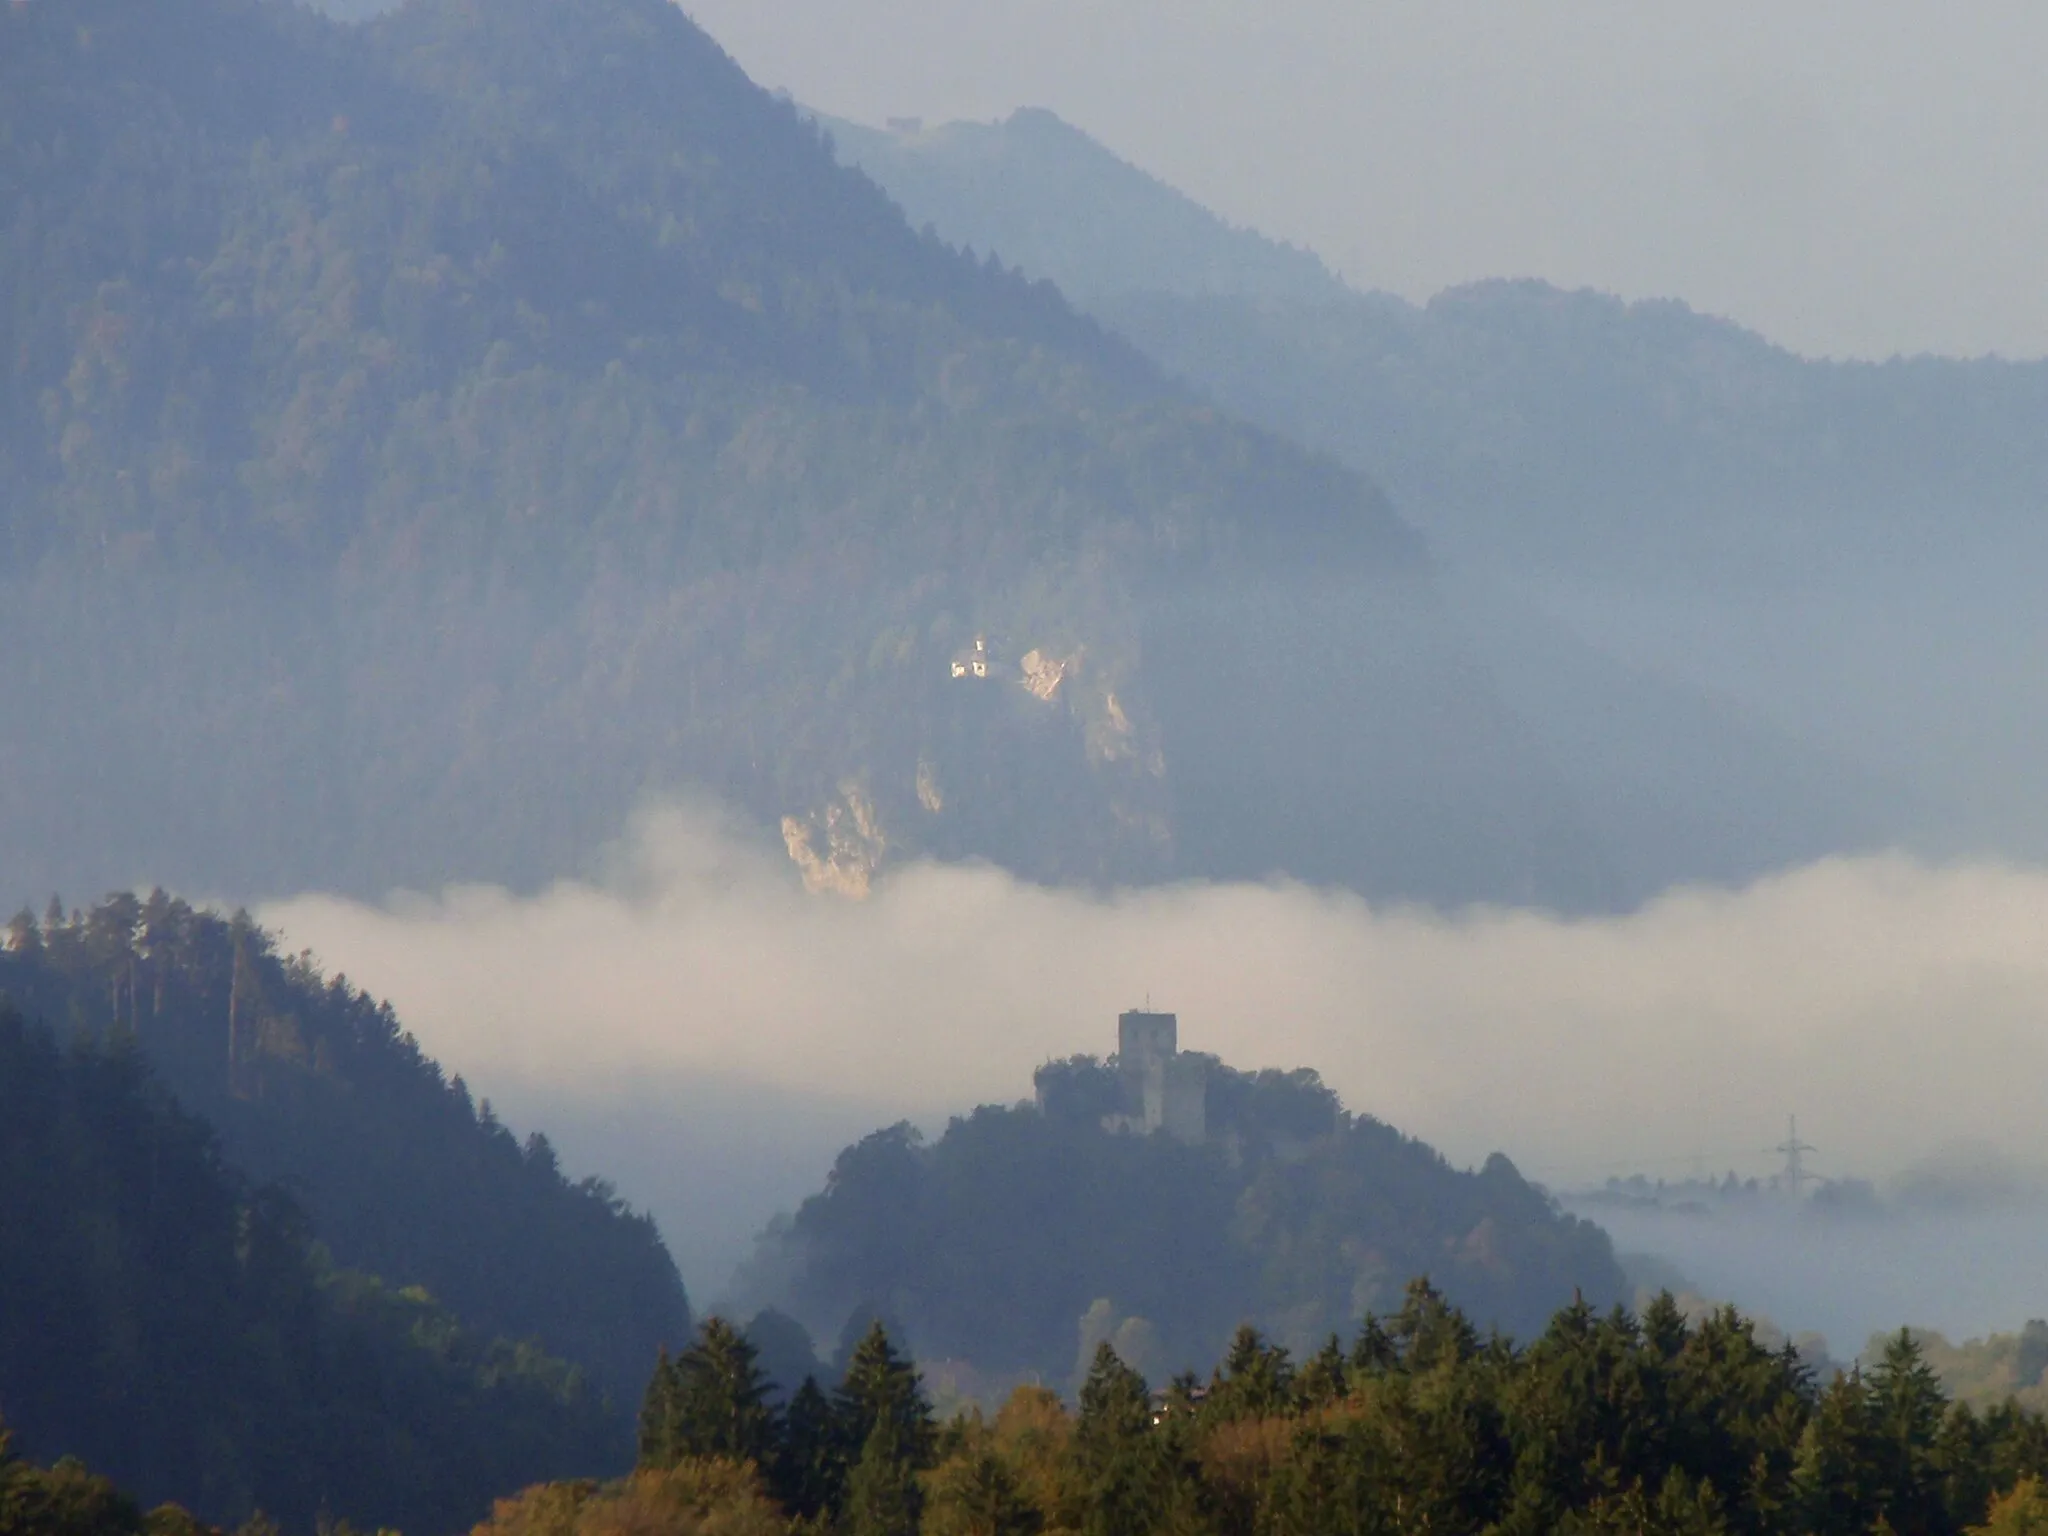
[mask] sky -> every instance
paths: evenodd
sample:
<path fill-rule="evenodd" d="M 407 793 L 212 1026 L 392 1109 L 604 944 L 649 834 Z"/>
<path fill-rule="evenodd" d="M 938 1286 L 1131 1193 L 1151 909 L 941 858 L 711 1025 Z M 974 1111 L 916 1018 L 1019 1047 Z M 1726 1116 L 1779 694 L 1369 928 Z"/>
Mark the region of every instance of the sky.
<path fill-rule="evenodd" d="M 1355 284 L 1423 299 L 1447 286 L 1487 277 L 1535 277 L 1637 297 L 1678 297 L 1811 355 L 2048 354 L 2048 95 L 2037 86 L 2048 51 L 2048 9 L 2034 0 L 1982 0 L 1963 8 L 1909 0 L 1727 0 L 1714 4 L 1640 0 L 772 0 L 688 0 L 686 7 L 757 79 L 819 110 L 872 124 L 890 116 L 992 119 L 1023 105 L 1048 107 L 1221 214 L 1314 249 Z"/>

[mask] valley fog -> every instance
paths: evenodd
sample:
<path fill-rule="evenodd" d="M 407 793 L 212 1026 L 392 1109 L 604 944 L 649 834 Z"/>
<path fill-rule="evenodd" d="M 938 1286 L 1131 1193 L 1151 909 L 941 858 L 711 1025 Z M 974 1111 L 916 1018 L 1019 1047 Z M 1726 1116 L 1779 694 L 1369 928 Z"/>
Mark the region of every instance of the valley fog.
<path fill-rule="evenodd" d="M 715 1298 L 761 1224 L 821 1185 L 834 1152 L 863 1131 L 906 1117 L 932 1131 L 976 1103 L 1028 1098 L 1033 1068 L 1055 1056 L 1113 1051 L 1115 1014 L 1145 1002 L 1180 1013 L 1182 1044 L 1240 1067 L 1315 1066 L 1353 1110 L 1385 1119 L 1465 1165 L 1497 1149 L 1553 1189 L 1697 1155 L 1748 1175 L 1771 1172 L 1788 1111 L 1821 1148 L 1820 1172 L 1885 1180 L 1961 1140 L 1992 1143 L 2018 1164 L 2048 1163 L 2038 1084 L 2048 1072 L 2047 873 L 1995 864 L 1926 865 L 1899 856 L 1827 860 L 1737 889 L 1678 889 L 1622 917 L 1568 920 L 1538 911 L 1482 907 L 1448 915 L 1275 882 L 1099 893 L 1032 886 L 989 867 L 915 863 L 885 874 L 863 902 L 806 895 L 781 852 L 701 806 L 650 811 L 615 851 L 605 876 L 523 896 L 487 886 L 401 894 L 375 905 L 309 894 L 264 909 L 284 940 L 395 1003 L 426 1049 L 459 1068 L 519 1131 L 545 1124 L 574 1172 L 602 1171 L 656 1215 L 696 1296 Z M 1820 1328 L 1853 1354 L 1856 1329 L 1909 1319 L 1961 1330 L 2016 1326 L 2034 1260 L 1979 1212 L 1962 1225 L 1922 1206 L 1914 1217 L 1948 1221 L 1942 1242 L 1920 1241 L 1905 1219 L 1870 1228 L 1838 1261 L 1785 1268 L 1773 1256 L 1798 1243 L 1696 1241 L 1697 1224 L 1617 1225 L 1617 1246 L 1664 1250 L 1702 1290 L 1761 1306 L 1789 1329 Z"/>

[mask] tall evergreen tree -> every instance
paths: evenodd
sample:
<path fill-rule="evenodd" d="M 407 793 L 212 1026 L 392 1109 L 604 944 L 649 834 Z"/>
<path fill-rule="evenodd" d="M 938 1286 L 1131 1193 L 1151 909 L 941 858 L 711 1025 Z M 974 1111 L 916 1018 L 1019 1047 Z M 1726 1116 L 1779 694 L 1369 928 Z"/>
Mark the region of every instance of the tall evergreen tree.
<path fill-rule="evenodd" d="M 1224 1419 L 1268 1417 L 1286 1412 L 1293 1404 L 1295 1385 L 1293 1368 L 1287 1349 L 1269 1343 L 1255 1328 L 1245 1324 L 1237 1330 L 1204 1408 L 1205 1414 Z"/>
<path fill-rule="evenodd" d="M 877 1318 L 854 1349 L 835 1397 L 845 1443 L 857 1458 L 878 1428 L 883 1428 L 894 1453 L 918 1470 L 929 1465 L 935 1437 L 933 1414 L 917 1369 L 897 1352 L 883 1323 Z"/>
<path fill-rule="evenodd" d="M 850 1536 L 917 1536 L 923 1504 L 916 1466 L 907 1453 L 904 1439 L 894 1418 L 885 1414 L 875 1422 L 848 1477 L 840 1526 Z"/>
<path fill-rule="evenodd" d="M 637 1465 L 644 1470 L 660 1470 L 674 1465 L 681 1455 L 681 1415 L 676 1370 L 667 1348 L 662 1347 L 644 1393 L 638 1421 L 638 1444 Z"/>
<path fill-rule="evenodd" d="M 1152 1407 L 1144 1378 L 1122 1362 L 1107 1342 L 1099 1346 L 1080 1395 L 1080 1412 L 1075 1435 L 1078 1479 L 1083 1507 L 1081 1536 L 1139 1536 L 1158 1527 L 1165 1505 L 1158 1451 L 1152 1440 Z"/>
<path fill-rule="evenodd" d="M 1941 1536 L 1950 1529 L 1941 1473 L 1935 1455 L 1947 1406 L 1940 1382 L 1910 1330 L 1903 1328 L 1887 1343 L 1881 1360 L 1868 1376 L 1869 1423 L 1884 1516 L 1899 1536 Z"/>
<path fill-rule="evenodd" d="M 783 1417 L 783 1436 L 769 1475 L 777 1497 L 789 1514 L 804 1520 L 821 1520 L 837 1510 L 843 1494 L 848 1458 L 841 1430 L 841 1422 L 833 1403 L 811 1375 L 806 1377 L 792 1396 Z"/>
<path fill-rule="evenodd" d="M 1043 1517 L 1024 1494 L 1018 1478 L 977 1424 L 977 1432 L 968 1434 L 958 1448 L 935 1468 L 928 1481 L 922 1530 L 925 1536 L 1036 1536 L 1044 1524 Z"/>
<path fill-rule="evenodd" d="M 707 1317 L 692 1345 L 677 1358 L 672 1367 L 681 1456 L 717 1457 L 768 1466 L 777 1445 L 778 1419 L 768 1401 L 769 1387 L 757 1362 L 757 1350 L 747 1338 L 722 1317 Z"/>
<path fill-rule="evenodd" d="M 1348 1368 L 1341 1340 L 1333 1333 L 1321 1348 L 1303 1368 L 1296 1381 L 1296 1388 L 1302 1400 L 1310 1406 L 1327 1406 L 1341 1400 L 1348 1390 Z"/>

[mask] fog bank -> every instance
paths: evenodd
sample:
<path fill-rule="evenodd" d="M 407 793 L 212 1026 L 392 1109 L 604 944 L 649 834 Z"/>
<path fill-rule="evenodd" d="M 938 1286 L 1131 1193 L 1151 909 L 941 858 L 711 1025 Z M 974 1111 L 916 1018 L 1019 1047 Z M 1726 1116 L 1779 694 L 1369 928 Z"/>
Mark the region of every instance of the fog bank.
<path fill-rule="evenodd" d="M 396 896 L 376 906 L 310 894 L 270 906 L 262 919 L 395 1005 L 426 1047 L 518 1127 L 548 1126 L 572 1170 L 605 1172 L 658 1216 L 700 1299 L 715 1292 L 751 1229 L 822 1182 L 832 1151 L 860 1129 L 908 1117 L 936 1128 L 950 1111 L 1029 1095 L 1032 1069 L 1048 1057 L 1113 1049 L 1115 1013 L 1145 1001 L 1180 1013 L 1182 1042 L 1242 1067 L 1314 1065 L 1350 1105 L 1430 1141 L 1461 1164 L 1502 1149 L 1529 1175 L 1556 1185 L 1695 1156 L 1745 1174 L 1767 1172 L 1788 1111 L 1821 1149 L 1817 1169 L 1883 1179 L 1963 1138 L 1992 1143 L 2023 1162 L 2048 1162 L 2039 1086 L 2048 1074 L 2048 872 L 1990 865 L 1925 866 L 1902 858 L 1830 859 L 1738 890 L 1677 890 L 1622 918 L 1567 920 L 1536 911 L 1373 908 L 1354 896 L 1287 885 L 1201 885 L 1106 893 L 1032 887 L 991 868 L 916 864 L 886 873 L 863 903 L 806 895 L 781 850 L 697 807 L 645 815 L 600 877 L 523 895 L 478 886 Z"/>

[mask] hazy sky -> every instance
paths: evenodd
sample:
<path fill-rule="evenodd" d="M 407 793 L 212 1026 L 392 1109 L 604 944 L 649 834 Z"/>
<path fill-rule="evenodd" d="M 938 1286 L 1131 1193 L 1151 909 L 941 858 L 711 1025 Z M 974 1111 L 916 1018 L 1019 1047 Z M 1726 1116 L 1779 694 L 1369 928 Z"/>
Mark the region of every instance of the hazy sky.
<path fill-rule="evenodd" d="M 1649 0 L 1070 0 L 689 0 L 687 8 L 762 82 L 851 119 L 997 117 L 1020 105 L 1047 106 L 1222 213 L 1315 248 L 1356 283 L 1421 297 L 1453 283 L 1486 276 L 1534 276 L 1640 296 L 1675 295 L 1808 352 L 1883 356 L 1900 351 L 2048 355 L 2048 90 L 2048 8 L 2029 0 L 1938 6 L 1923 0 L 1726 0 L 1682 5 Z"/>

